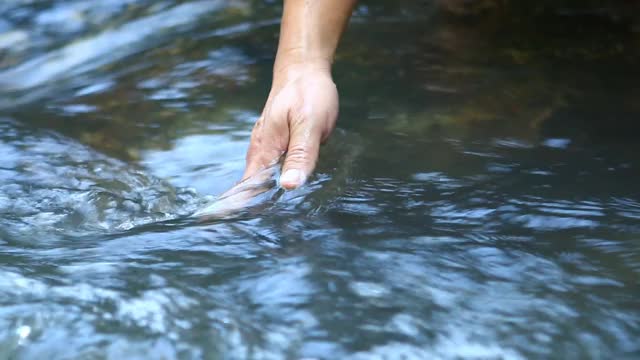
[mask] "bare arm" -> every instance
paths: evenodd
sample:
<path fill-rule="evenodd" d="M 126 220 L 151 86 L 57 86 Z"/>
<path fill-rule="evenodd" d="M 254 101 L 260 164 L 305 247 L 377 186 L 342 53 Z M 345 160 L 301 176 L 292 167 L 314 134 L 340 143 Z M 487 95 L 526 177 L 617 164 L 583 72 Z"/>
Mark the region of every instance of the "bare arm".
<path fill-rule="evenodd" d="M 285 7 L 282 20 L 280 39 L 276 61 L 274 68 L 275 72 L 295 63 L 316 63 L 330 68 L 340 38 L 345 28 L 356 0 L 285 0 Z"/>
<path fill-rule="evenodd" d="M 338 97 L 337 90 L 331 76 L 331 67 L 336 48 L 357 0 L 286 0 L 281 26 L 280 39 L 274 69 L 272 88 L 260 119 L 256 122 L 251 138 L 244 178 L 249 177 L 278 160 L 282 154 L 287 153 L 280 182 L 283 187 L 289 189 L 302 185 L 315 167 L 321 142 L 325 140 L 334 128 L 338 113 Z"/>

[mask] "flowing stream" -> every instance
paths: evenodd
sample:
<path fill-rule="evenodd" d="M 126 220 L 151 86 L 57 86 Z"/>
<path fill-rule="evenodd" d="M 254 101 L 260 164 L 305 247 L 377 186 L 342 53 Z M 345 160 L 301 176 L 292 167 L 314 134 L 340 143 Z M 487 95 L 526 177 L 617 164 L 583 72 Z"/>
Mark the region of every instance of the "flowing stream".
<path fill-rule="evenodd" d="M 361 1 L 338 54 L 333 75 L 341 93 L 341 114 L 335 134 L 323 148 L 317 172 L 303 188 L 286 192 L 277 187 L 278 166 L 266 170 L 255 182 L 240 184 L 229 199 L 217 200 L 241 178 L 251 128 L 268 95 L 282 3 L 272 1 L 4 0 L 0 8 L 0 359 L 640 359 L 640 184 L 639 29 L 623 7 L 550 4 L 531 16 L 529 5 L 513 5 L 506 13 L 451 14 L 428 2 Z"/>

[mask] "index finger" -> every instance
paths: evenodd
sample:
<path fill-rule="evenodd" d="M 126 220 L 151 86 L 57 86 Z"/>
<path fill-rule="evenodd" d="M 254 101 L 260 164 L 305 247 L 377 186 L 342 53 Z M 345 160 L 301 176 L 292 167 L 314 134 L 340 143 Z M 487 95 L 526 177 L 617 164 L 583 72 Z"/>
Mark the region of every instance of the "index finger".
<path fill-rule="evenodd" d="M 270 114 L 270 111 L 268 116 L 262 115 L 256 123 L 252 131 L 249 147 L 247 152 L 245 170 L 242 179 L 250 178 L 262 170 L 271 166 L 278 162 L 286 150 L 289 139 L 289 130 L 286 119 L 282 121 L 277 121 L 278 114 Z M 278 124 L 285 124 L 283 126 Z"/>

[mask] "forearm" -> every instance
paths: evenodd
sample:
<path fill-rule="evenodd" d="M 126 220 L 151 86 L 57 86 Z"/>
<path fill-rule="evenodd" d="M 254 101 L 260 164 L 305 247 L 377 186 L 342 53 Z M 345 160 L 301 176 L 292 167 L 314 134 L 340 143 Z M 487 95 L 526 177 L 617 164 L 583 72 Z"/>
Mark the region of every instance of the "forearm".
<path fill-rule="evenodd" d="M 280 38 L 274 70 L 275 74 L 284 71 L 292 64 L 308 64 L 323 67 L 330 69 L 338 43 L 357 0 L 284 0 L 285 6 L 281 26 Z"/>

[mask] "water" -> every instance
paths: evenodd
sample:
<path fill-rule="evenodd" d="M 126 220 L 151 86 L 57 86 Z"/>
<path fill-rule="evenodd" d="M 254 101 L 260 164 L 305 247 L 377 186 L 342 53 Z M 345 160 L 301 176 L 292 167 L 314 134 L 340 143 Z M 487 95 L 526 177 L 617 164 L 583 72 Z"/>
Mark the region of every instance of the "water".
<path fill-rule="evenodd" d="M 461 18 L 440 13 L 430 4 L 371 2 L 359 6 L 334 68 L 342 103 L 339 128 L 323 150 L 317 173 L 304 188 L 285 193 L 272 181 L 261 183 L 230 216 L 193 216 L 240 180 L 250 130 L 266 98 L 277 34 L 278 4 L 244 1 L 95 1 L 10 1 L 0 4 L 0 152 L 0 340 L 0 359 L 192 359 L 271 359 L 294 358 L 343 359 L 513 359 L 530 358 L 591 359 L 640 357 L 640 204 L 638 146 L 637 28 L 623 7 L 549 6 L 536 17 L 514 5 L 507 17 L 490 12 L 480 17 Z"/>

